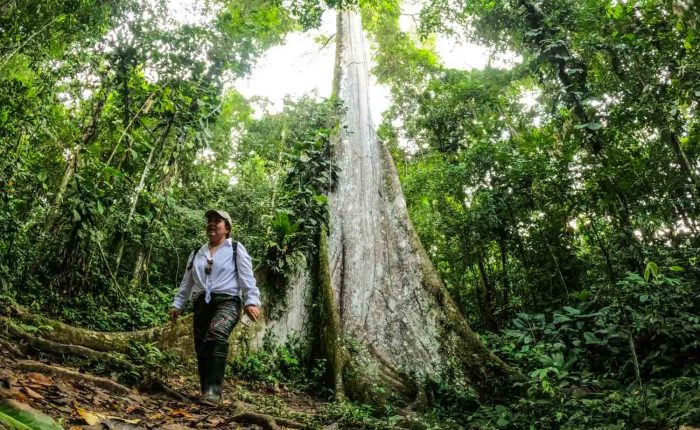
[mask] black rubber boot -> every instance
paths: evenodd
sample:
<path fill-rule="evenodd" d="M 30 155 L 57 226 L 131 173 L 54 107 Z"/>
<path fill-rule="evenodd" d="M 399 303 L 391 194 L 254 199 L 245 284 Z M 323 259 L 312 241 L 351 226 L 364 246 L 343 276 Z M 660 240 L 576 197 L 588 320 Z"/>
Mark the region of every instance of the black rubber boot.
<path fill-rule="evenodd" d="M 207 372 L 205 379 L 206 383 L 203 392 L 201 402 L 210 405 L 218 405 L 221 399 L 221 389 L 223 382 L 228 353 L 228 342 L 211 342 L 209 346 L 211 347 L 210 353 L 207 358 L 205 368 Z"/>
<path fill-rule="evenodd" d="M 209 353 L 209 346 L 205 340 L 208 328 L 211 318 L 211 311 L 204 301 L 203 294 L 194 301 L 193 331 L 194 335 L 194 344 L 196 355 L 199 380 L 201 393 L 203 394 L 206 386 L 206 379 L 208 374 L 207 365 Z"/>
<path fill-rule="evenodd" d="M 200 384 L 200 391 L 203 395 L 207 385 L 206 380 L 208 374 L 207 363 L 207 359 L 204 354 L 197 354 L 197 362 L 198 372 Z"/>

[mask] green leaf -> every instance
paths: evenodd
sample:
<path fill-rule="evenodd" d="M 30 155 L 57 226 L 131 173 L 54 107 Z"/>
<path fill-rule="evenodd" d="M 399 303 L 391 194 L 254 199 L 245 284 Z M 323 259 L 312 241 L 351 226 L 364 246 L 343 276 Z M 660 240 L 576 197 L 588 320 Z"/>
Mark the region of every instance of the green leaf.
<path fill-rule="evenodd" d="M 573 320 L 572 319 L 565 315 L 559 314 L 560 313 L 555 313 L 554 315 L 553 322 L 556 324 L 560 324 L 564 322 L 568 322 Z"/>
<path fill-rule="evenodd" d="M 655 279 L 658 275 L 658 271 L 659 269 L 657 264 L 653 262 L 650 261 L 647 265 L 644 271 L 644 281 L 648 283 L 652 275 Z"/>
<path fill-rule="evenodd" d="M 7 399 L 0 402 L 0 423 L 12 430 L 62 430 L 62 428 L 50 417 L 34 409 L 27 405 L 14 400 Z"/>
<path fill-rule="evenodd" d="M 584 332 L 584 340 L 585 338 L 587 344 L 589 344 L 600 345 L 604 343 L 601 339 L 597 338 L 594 333 L 588 332 Z"/>
<path fill-rule="evenodd" d="M 105 176 L 106 179 L 109 179 L 109 177 L 115 177 L 122 176 L 122 172 L 121 171 L 110 166 L 108 166 L 104 168 L 103 172 Z"/>
<path fill-rule="evenodd" d="M 509 425 L 510 423 L 510 421 L 504 417 L 499 417 L 496 423 L 497 426 L 501 428 L 503 428 Z"/>
<path fill-rule="evenodd" d="M 14 418 L 0 410 L 0 423 L 5 425 L 9 430 L 32 430 L 32 428 L 27 426 L 20 421 L 14 419 Z"/>
<path fill-rule="evenodd" d="M 582 127 L 585 127 L 591 130 L 598 130 L 602 128 L 603 126 L 602 124 L 598 123 L 587 123 Z"/>
<path fill-rule="evenodd" d="M 581 313 L 581 311 L 572 307 L 566 306 L 562 308 L 567 314 L 572 315 L 580 315 Z"/>

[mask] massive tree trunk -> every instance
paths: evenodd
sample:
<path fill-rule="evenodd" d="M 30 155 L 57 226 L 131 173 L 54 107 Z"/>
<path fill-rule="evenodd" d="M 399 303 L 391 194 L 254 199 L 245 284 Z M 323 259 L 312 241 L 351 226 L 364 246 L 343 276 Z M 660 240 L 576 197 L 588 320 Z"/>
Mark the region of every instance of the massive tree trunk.
<path fill-rule="evenodd" d="M 334 160 L 340 169 L 337 186 L 329 197 L 331 216 L 328 243 L 328 270 L 342 341 L 335 346 L 346 349 L 339 370 L 347 396 L 359 398 L 377 397 L 388 388 L 418 395 L 422 376 L 456 372 L 461 378 L 453 383 L 464 383 L 482 394 L 492 393 L 499 385 L 493 378 L 505 377 L 510 373 L 505 365 L 485 348 L 468 326 L 441 283 L 425 252 L 410 221 L 394 163 L 386 147 L 379 141 L 372 124 L 369 88 L 368 60 L 360 16 L 356 11 L 346 10 L 338 13 L 337 49 L 334 91 L 344 103 L 342 124 L 335 148 Z M 456 368 L 449 369 L 456 362 Z"/>

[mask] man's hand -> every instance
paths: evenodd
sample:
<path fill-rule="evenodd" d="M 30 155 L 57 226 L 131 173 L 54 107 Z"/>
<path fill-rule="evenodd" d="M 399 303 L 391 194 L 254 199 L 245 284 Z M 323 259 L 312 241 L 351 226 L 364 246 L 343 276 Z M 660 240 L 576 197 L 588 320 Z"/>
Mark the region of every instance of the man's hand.
<path fill-rule="evenodd" d="M 252 321 L 256 321 L 260 314 L 260 310 L 257 306 L 253 305 L 246 305 L 244 309 L 246 314 L 247 314 Z"/>
<path fill-rule="evenodd" d="M 181 312 L 180 310 L 174 307 L 170 309 L 169 314 L 170 318 L 173 323 L 176 322 Z"/>

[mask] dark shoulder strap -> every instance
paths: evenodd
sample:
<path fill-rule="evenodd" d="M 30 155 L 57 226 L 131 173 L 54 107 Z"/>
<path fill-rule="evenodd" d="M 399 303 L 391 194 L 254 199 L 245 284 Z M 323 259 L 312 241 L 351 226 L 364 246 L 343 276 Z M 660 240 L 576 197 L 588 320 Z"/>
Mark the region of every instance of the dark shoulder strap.
<path fill-rule="evenodd" d="M 234 268 L 238 269 L 237 268 L 237 248 L 238 242 L 234 241 L 232 241 L 232 258 L 234 266 Z"/>
<path fill-rule="evenodd" d="M 237 267 L 237 250 L 238 242 L 234 241 L 232 241 L 232 254 L 233 266 L 236 272 L 237 279 L 239 287 L 239 297 L 241 296 L 240 293 L 240 272 Z"/>
<path fill-rule="evenodd" d="M 199 249 L 199 247 L 196 247 L 192 252 L 192 258 L 187 267 L 187 271 L 189 271 L 192 269 L 195 258 L 197 253 Z"/>

